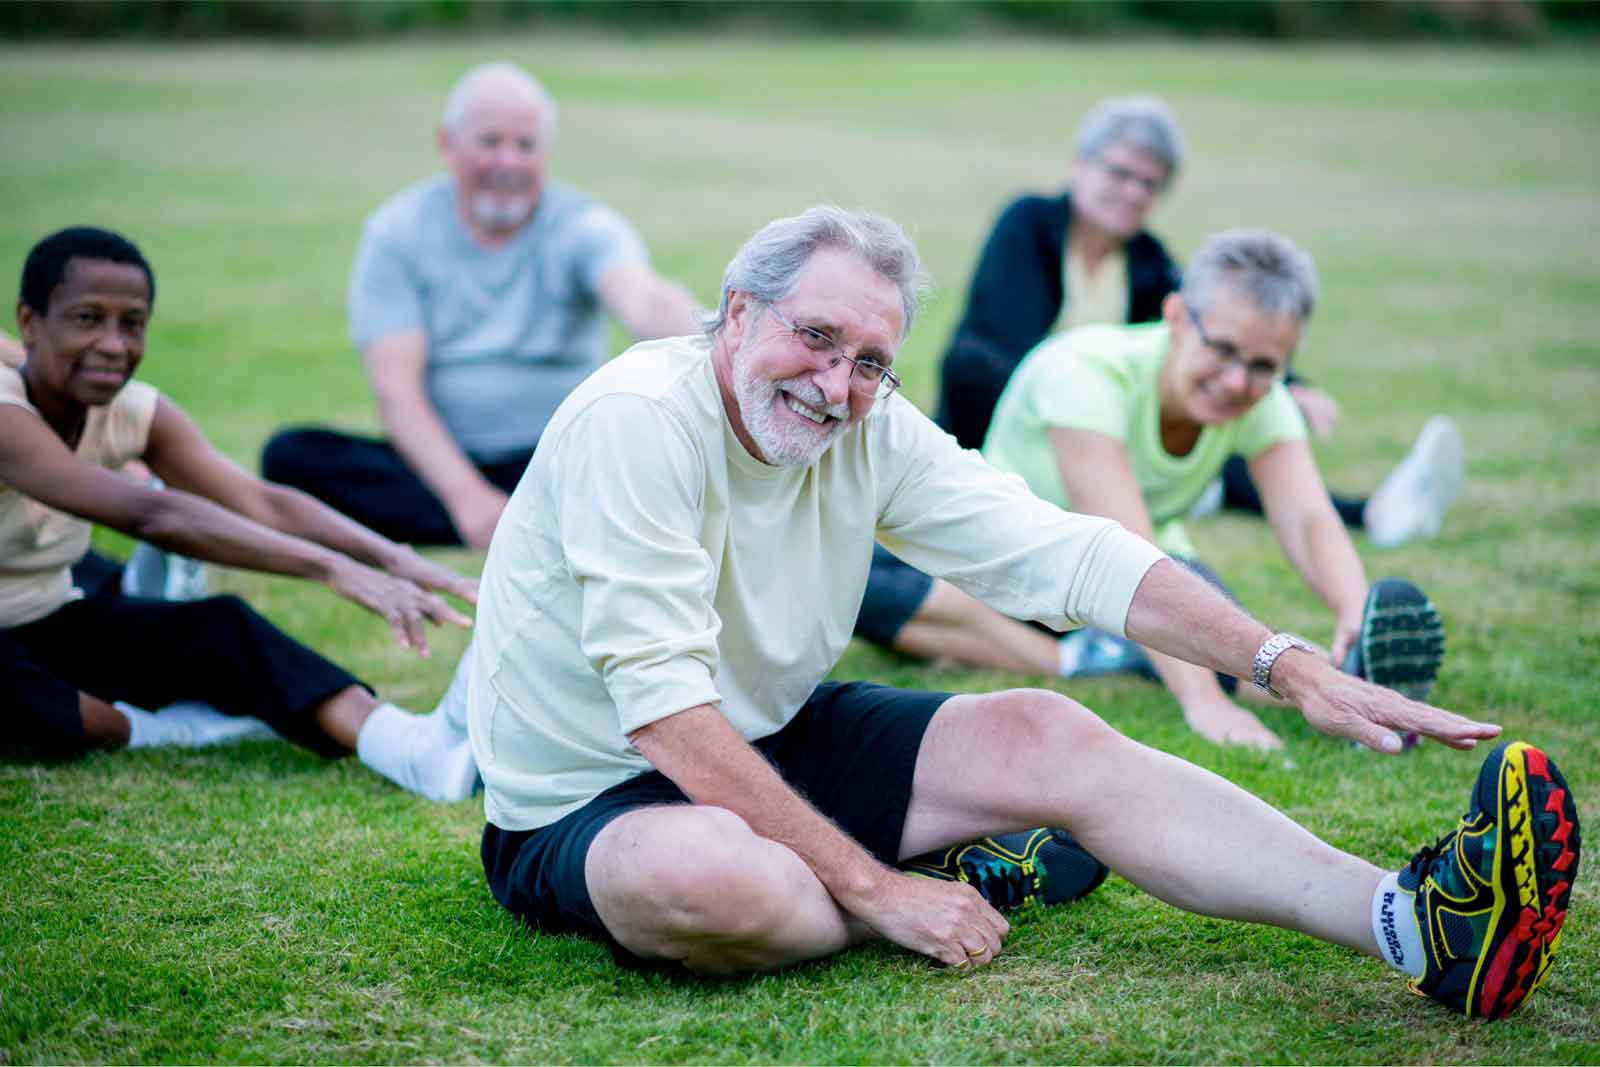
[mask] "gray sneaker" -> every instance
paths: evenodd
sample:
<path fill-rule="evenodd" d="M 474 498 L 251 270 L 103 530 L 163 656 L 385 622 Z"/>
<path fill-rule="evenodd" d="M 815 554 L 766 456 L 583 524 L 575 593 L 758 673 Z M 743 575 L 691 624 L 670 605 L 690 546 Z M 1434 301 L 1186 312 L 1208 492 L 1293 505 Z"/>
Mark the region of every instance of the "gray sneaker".
<path fill-rule="evenodd" d="M 1059 641 L 1062 650 L 1060 676 L 1064 678 L 1094 677 L 1115 674 L 1132 674 L 1149 678 L 1156 678 L 1153 665 L 1144 649 L 1134 642 L 1091 626 L 1066 633 Z"/>
<path fill-rule="evenodd" d="M 1445 637 L 1438 612 L 1418 586 L 1398 578 L 1386 577 L 1374 583 L 1369 589 L 1360 630 L 1342 666 L 1344 671 L 1419 701 L 1426 701 L 1442 664 Z M 1420 736 L 1409 732 L 1401 738 L 1408 749 L 1420 743 Z"/>
<path fill-rule="evenodd" d="M 189 601 L 204 598 L 207 592 L 207 577 L 204 563 L 172 553 L 165 552 L 146 543 L 137 544 L 123 571 L 121 585 L 123 595 L 171 601 Z"/>

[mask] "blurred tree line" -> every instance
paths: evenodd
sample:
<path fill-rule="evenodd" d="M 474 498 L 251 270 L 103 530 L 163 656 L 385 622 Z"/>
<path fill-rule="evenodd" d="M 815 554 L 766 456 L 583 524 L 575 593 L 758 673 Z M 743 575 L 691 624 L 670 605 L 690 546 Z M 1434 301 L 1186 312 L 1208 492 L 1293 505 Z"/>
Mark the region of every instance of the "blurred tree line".
<path fill-rule="evenodd" d="M 0 3 L 0 34 L 7 39 L 138 37 L 170 39 L 239 36 L 321 39 L 348 39 L 410 33 L 495 31 L 518 28 L 598 27 L 628 32 L 707 32 L 719 30 L 947 35 L 981 32 L 1087 36 L 1137 33 L 1270 39 L 1438 39 L 1522 41 L 1600 37 L 1600 4 L 1589 0 L 1061 0 L 815 0 L 798 3 L 722 0 L 335 0 L 328 2 L 270 0 L 15 0 Z"/>

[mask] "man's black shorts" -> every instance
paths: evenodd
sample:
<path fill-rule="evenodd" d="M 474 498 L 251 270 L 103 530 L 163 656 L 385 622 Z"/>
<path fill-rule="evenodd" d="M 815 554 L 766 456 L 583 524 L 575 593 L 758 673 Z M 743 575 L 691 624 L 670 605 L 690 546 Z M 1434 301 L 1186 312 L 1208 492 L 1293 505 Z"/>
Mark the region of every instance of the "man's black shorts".
<path fill-rule="evenodd" d="M 797 792 L 882 862 L 897 864 L 918 752 L 929 721 L 950 694 L 900 690 L 868 683 L 823 683 L 784 729 L 753 744 Z M 690 802 L 666 776 L 652 770 L 620 783 L 553 824 L 529 831 L 508 831 L 486 824 L 480 852 L 492 894 L 511 912 L 542 931 L 582 933 L 605 942 L 624 966 L 639 962 L 607 933 L 591 901 L 585 877 L 586 854 L 595 837 L 614 818 L 641 807 Z"/>

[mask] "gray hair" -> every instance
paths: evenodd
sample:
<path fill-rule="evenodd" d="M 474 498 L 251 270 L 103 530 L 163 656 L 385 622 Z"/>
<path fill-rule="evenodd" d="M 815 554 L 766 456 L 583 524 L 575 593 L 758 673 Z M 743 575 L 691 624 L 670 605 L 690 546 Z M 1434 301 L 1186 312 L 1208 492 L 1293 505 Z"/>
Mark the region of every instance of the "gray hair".
<path fill-rule="evenodd" d="M 738 250 L 725 271 L 718 310 L 701 315 L 704 333 L 714 337 L 726 324 L 731 291 L 736 289 L 767 305 L 783 299 L 791 293 L 800 273 L 815 252 L 830 248 L 854 253 L 899 290 L 903 314 L 902 338 L 908 333 L 926 284 L 915 247 L 900 226 L 885 216 L 820 204 L 797 216 L 779 219 L 765 225 Z"/>
<path fill-rule="evenodd" d="M 1290 316 L 1302 325 L 1310 318 L 1319 292 L 1317 272 L 1310 256 L 1290 239 L 1265 230 L 1233 230 L 1210 236 L 1187 267 L 1181 291 L 1184 300 L 1197 316 L 1203 313 L 1216 297 L 1218 286 L 1229 286 L 1250 299 L 1259 310 L 1270 315 Z"/>
<path fill-rule="evenodd" d="M 462 126 L 473 103 L 492 85 L 510 86 L 533 101 L 539 113 L 540 138 L 546 148 L 554 142 L 558 124 L 557 109 L 553 99 L 538 80 L 517 63 L 503 60 L 480 65 L 469 70 L 458 79 L 448 95 L 441 122 L 444 127 L 453 133 Z"/>
<path fill-rule="evenodd" d="M 1184 151 L 1183 139 L 1175 116 L 1166 103 L 1156 96 L 1143 95 L 1107 98 L 1096 104 L 1079 125 L 1074 144 L 1079 158 L 1094 159 L 1115 143 L 1126 141 L 1152 156 L 1166 168 L 1168 182 L 1177 175 Z"/>

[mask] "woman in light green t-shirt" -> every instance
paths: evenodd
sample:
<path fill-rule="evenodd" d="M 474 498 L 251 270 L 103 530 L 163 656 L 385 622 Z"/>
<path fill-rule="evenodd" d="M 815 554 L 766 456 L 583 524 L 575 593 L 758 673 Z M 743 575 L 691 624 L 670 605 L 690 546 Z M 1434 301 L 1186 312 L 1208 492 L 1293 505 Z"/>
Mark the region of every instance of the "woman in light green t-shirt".
<path fill-rule="evenodd" d="M 1181 522 L 1232 453 L 1246 456 L 1275 536 L 1289 560 L 1326 604 L 1335 620 L 1329 649 L 1335 662 L 1421 698 L 1437 672 L 1443 648 L 1437 614 L 1413 585 L 1388 579 L 1369 590 L 1363 566 L 1325 488 L 1307 442 L 1305 422 L 1281 382 L 1314 305 L 1317 283 L 1311 259 L 1292 242 L 1265 232 L 1236 231 L 1213 237 L 1196 255 L 1180 293 L 1167 296 L 1160 324 L 1086 327 L 1042 343 L 1018 367 L 1000 400 L 982 452 L 998 468 L 1022 476 L 1034 493 L 1067 509 L 1107 516 L 1202 570 Z M 1274 749 L 1282 743 L 1253 713 L 1235 704 L 1213 673 L 1102 633 L 1080 631 L 1062 638 L 1057 650 L 1063 676 L 1122 670 L 1152 670 L 1174 692 L 1191 727 L 1208 739 Z M 943 583 L 935 583 L 903 630 L 957 650 L 1006 624 L 1021 630 Z"/>
<path fill-rule="evenodd" d="M 1331 652 L 1334 662 L 1345 662 L 1371 612 L 1366 574 L 1342 521 L 1333 508 L 1307 442 L 1304 422 L 1281 383 L 1313 307 L 1317 282 L 1309 256 L 1287 240 L 1268 233 L 1237 231 L 1212 238 L 1195 257 L 1182 292 L 1167 297 L 1160 326 L 1080 331 L 1038 348 L 1027 358 L 1003 396 L 983 452 L 997 467 L 1022 474 L 1035 492 L 1067 508 L 1111 517 L 1175 556 L 1193 558 L 1195 551 L 1180 523 L 1231 454 L 1244 455 L 1264 501 L 1266 516 L 1285 555 L 1327 606 L 1334 619 Z M 1208 738 L 1270 748 L 1281 743 L 1254 714 L 1232 703 L 1212 672 L 1151 651 L 1150 664 L 1176 696 L 1191 727 Z M 1436 612 L 1415 610 L 1424 664 L 1366 663 L 1368 677 L 1391 671 L 1422 688 L 1432 681 L 1442 648 Z M 1391 581 L 1385 595 L 1408 600 Z M 1396 656 L 1410 659 L 1410 644 Z"/>

